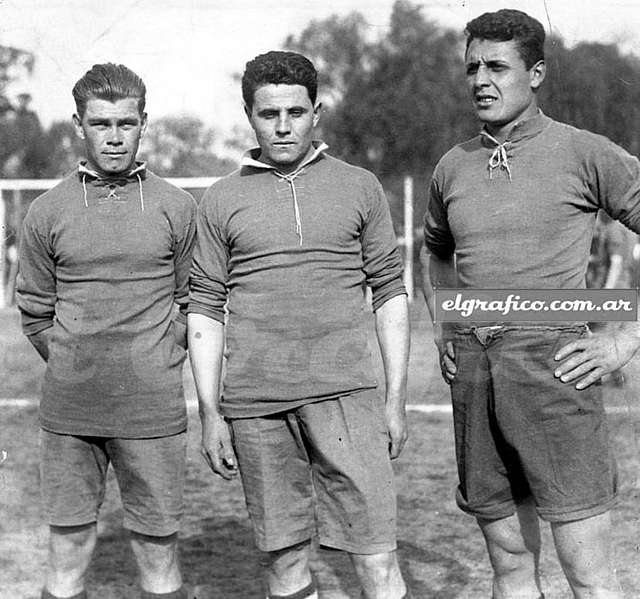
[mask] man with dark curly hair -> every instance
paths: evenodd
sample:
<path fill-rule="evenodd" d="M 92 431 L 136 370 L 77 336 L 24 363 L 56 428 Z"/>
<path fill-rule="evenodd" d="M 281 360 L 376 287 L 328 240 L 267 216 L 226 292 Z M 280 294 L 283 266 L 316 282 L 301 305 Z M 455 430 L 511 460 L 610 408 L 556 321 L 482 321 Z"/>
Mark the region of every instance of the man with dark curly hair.
<path fill-rule="evenodd" d="M 244 155 L 241 168 L 213 185 L 203 197 L 198 217 L 198 238 L 191 275 L 189 331 L 191 357 L 200 405 L 203 453 L 213 471 L 227 480 L 240 472 L 257 545 L 266 554 L 267 594 L 272 599 L 309 599 L 318 597 L 309 567 L 311 539 L 317 535 L 320 545 L 349 552 L 366 599 L 398 599 L 409 596 L 396 557 L 395 494 L 390 460 L 399 456 L 407 436 L 404 409 L 409 340 L 406 295 L 402 280 L 402 264 L 383 190 L 373 174 L 331 157 L 313 135 L 320 115 L 315 68 L 304 56 L 289 52 L 269 52 L 247 63 L 242 83 L 245 111 L 260 146 Z M 385 371 L 384 401 L 377 390 L 368 345 L 364 286 L 369 286 Z M 226 335 L 226 373 L 221 393 L 221 368 Z"/>
<path fill-rule="evenodd" d="M 538 568 L 540 541 L 538 516 L 550 523 L 558 556 L 575 598 L 621 598 L 612 563 L 610 541 L 610 513 L 617 495 L 616 468 L 609 442 L 599 379 L 629 361 L 640 345 L 637 323 L 626 323 L 590 337 L 585 323 L 482 323 L 447 326 L 433 322 L 444 380 L 451 386 L 459 479 L 457 502 L 462 509 L 475 517 L 484 535 L 494 573 L 493 599 L 534 599 L 542 596 Z M 545 77 L 544 28 L 538 21 L 519 11 L 506 9 L 482 15 L 467 24 L 466 77 L 475 112 L 484 126 L 479 136 L 453 148 L 440 160 L 433 173 L 425 219 L 424 292 L 433 319 L 435 312 L 434 287 L 479 289 L 583 289 L 592 231 L 599 208 L 640 232 L 640 162 L 605 138 L 552 120 L 538 110 L 537 93 Z"/>

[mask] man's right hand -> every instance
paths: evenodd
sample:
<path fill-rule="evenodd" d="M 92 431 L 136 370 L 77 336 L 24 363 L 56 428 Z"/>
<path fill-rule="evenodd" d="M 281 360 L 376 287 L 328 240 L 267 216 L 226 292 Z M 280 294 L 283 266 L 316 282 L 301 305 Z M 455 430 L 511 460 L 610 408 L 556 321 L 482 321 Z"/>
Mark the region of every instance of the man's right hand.
<path fill-rule="evenodd" d="M 226 480 L 230 480 L 238 474 L 237 464 L 231 441 L 229 426 L 222 416 L 216 415 L 202 419 L 202 442 L 201 453 L 214 473 L 220 476 Z"/>
<path fill-rule="evenodd" d="M 457 368 L 455 362 L 455 350 L 451 341 L 444 341 L 443 337 L 442 326 L 438 324 L 434 324 L 434 340 L 439 353 L 439 361 L 442 375 L 445 382 L 450 385 L 454 379 L 457 372 Z"/>

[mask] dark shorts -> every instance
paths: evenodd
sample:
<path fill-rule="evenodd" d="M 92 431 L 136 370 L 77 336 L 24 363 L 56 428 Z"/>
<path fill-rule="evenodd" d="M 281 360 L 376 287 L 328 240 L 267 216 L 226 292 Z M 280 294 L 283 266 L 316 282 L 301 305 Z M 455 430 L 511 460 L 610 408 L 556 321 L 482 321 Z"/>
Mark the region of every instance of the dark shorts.
<path fill-rule="evenodd" d="M 457 502 L 463 510 L 481 518 L 496 519 L 513 515 L 517 502 L 533 496 L 540 518 L 558 522 L 576 520 L 604 513 L 614 505 L 617 489 L 615 461 L 610 448 L 600 385 L 595 385 L 579 392 L 574 385 L 561 382 L 552 375 L 558 363 L 552 358 L 559 348 L 587 333 L 586 327 L 507 327 L 490 330 L 485 327 L 456 330 L 453 336 L 458 371 L 451 386 L 459 479 Z"/>
<path fill-rule="evenodd" d="M 96 522 L 99 510 L 104 498 L 107 469 L 111 462 L 117 479 L 124 512 L 124 524 L 129 530 L 151 536 L 167 536 L 178 531 L 183 510 L 183 496 L 186 456 L 186 433 L 165 437 L 142 439 L 124 439 L 63 435 L 41 430 L 41 475 L 43 500 L 48 523 L 55 526 L 77 526 Z"/>
<path fill-rule="evenodd" d="M 307 404 L 293 410 L 263 417 L 231 420 L 233 438 L 248 509 L 253 525 L 257 545 L 262 552 L 279 550 L 309 539 L 317 534 L 321 545 L 354 553 L 371 554 L 392 551 L 396 546 L 396 509 L 393 473 L 388 452 L 389 441 L 384 416 L 384 404 L 376 391 L 363 391 L 348 396 Z"/>

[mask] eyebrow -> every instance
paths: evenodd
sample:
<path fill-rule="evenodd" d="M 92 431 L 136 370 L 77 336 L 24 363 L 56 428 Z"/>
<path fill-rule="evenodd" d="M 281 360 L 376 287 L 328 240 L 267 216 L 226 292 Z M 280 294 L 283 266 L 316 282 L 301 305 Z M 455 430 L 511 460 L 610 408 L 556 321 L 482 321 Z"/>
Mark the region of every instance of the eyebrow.
<path fill-rule="evenodd" d="M 496 66 L 501 65 L 509 65 L 508 61 L 500 59 L 492 59 L 487 61 L 483 60 L 469 61 L 465 63 L 465 67 L 473 66 L 477 66 L 481 64 L 485 64 L 488 67 Z"/>
<path fill-rule="evenodd" d="M 108 118 L 94 117 L 89 117 L 87 120 L 88 124 L 93 125 L 110 125 L 114 120 Z M 135 125 L 139 124 L 140 120 L 138 118 L 130 117 L 115 120 L 117 125 Z"/>
<path fill-rule="evenodd" d="M 258 111 L 258 114 L 266 113 L 271 112 L 279 112 L 283 109 L 288 112 L 295 111 L 308 111 L 307 107 L 300 105 L 293 105 L 295 106 L 283 107 L 285 108 L 277 107 L 265 107 Z"/>

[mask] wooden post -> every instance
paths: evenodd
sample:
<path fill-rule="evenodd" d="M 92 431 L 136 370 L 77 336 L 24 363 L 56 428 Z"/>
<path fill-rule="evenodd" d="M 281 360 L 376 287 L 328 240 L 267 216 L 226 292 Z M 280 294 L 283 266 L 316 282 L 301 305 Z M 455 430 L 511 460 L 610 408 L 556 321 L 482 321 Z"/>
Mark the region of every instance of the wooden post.
<path fill-rule="evenodd" d="M 414 201 L 413 180 L 413 176 L 405 176 L 404 181 L 404 242 L 405 254 L 404 277 L 404 282 L 408 295 L 409 304 L 413 301 L 414 295 L 413 268 L 414 240 L 414 229 L 413 222 L 414 218 L 413 211 Z"/>
<path fill-rule="evenodd" d="M 8 224 L 6 221 L 6 211 L 2 188 L 0 186 L 0 309 L 5 308 L 6 306 L 6 287 L 5 282 L 7 274 L 6 271 L 6 240 L 9 234 L 9 229 Z"/>

